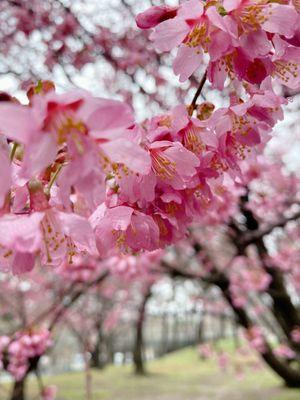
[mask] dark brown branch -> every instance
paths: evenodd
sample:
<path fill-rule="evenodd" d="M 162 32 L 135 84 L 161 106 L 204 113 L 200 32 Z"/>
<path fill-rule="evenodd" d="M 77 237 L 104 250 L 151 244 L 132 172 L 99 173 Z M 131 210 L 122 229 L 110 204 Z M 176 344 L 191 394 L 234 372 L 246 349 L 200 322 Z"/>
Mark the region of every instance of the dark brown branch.
<path fill-rule="evenodd" d="M 287 362 L 276 357 L 270 346 L 266 341 L 265 346 L 265 351 L 260 354 L 266 363 L 285 381 L 288 386 L 293 387 L 300 387 L 300 371 L 292 368 Z M 217 283 L 218 288 L 219 287 L 231 308 L 236 316 L 238 323 L 246 329 L 253 327 L 252 322 L 244 309 L 240 307 L 236 307 L 232 298 L 229 287 L 230 283 L 224 274 L 222 282 Z"/>
<path fill-rule="evenodd" d="M 264 229 L 254 231 L 250 232 L 244 234 L 242 240 L 239 242 L 245 247 L 260 240 L 261 239 L 265 236 L 271 233 L 274 229 L 279 228 L 283 228 L 289 222 L 294 221 L 300 218 L 300 211 L 290 217 L 284 218 L 269 226 Z"/>
<path fill-rule="evenodd" d="M 194 96 L 191 104 L 189 108 L 189 113 L 191 117 L 193 113 L 197 106 L 197 102 L 198 98 L 200 95 L 205 84 L 207 77 L 207 72 L 206 70 L 201 80 L 198 88 Z"/>
<path fill-rule="evenodd" d="M 285 334 L 288 341 L 292 348 L 298 352 L 300 347 L 298 343 L 295 343 L 291 334 L 294 327 L 300 325 L 300 320 L 299 309 L 294 305 L 286 287 L 286 284 L 283 273 L 275 266 L 270 266 L 266 261 L 266 257 L 269 255 L 263 239 L 264 235 L 257 233 L 261 232 L 259 228 L 259 222 L 251 210 L 247 208 L 248 195 L 241 198 L 241 199 L 240 209 L 245 218 L 245 226 L 247 230 L 246 232 L 240 231 L 235 237 L 231 237 L 232 241 L 240 255 L 245 254 L 246 246 L 252 243 L 256 246 L 264 270 L 270 275 L 272 279 L 269 286 L 266 291 L 272 300 L 272 305 L 271 309 L 274 316 Z M 300 214 L 299 212 L 292 217 L 283 219 L 281 222 L 273 225 L 265 231 L 269 233 L 276 227 L 283 227 L 287 222 L 299 218 Z M 243 236 L 247 238 L 247 235 L 251 236 L 255 239 L 251 241 L 243 239 Z"/>

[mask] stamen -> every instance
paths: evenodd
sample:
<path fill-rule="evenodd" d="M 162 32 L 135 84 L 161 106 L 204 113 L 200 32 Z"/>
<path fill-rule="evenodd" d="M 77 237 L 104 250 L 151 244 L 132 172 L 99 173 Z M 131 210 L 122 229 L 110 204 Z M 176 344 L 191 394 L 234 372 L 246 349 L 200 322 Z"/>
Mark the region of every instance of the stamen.
<path fill-rule="evenodd" d="M 157 151 L 152 149 L 151 153 L 152 159 L 152 165 L 155 172 L 159 175 L 161 179 L 165 180 L 166 179 L 173 179 L 176 173 L 176 163 L 172 162 L 163 155 L 162 152 Z"/>
<path fill-rule="evenodd" d="M 196 154 L 199 154 L 203 152 L 206 148 L 205 144 L 203 143 L 199 137 L 201 133 L 201 128 L 198 128 L 194 126 L 191 126 L 185 131 L 183 139 L 185 148 L 186 148 L 190 151 Z"/>
<path fill-rule="evenodd" d="M 242 23 L 249 26 L 250 27 L 255 30 L 260 29 L 260 26 L 268 20 L 268 18 L 272 13 L 271 8 L 268 12 L 267 12 L 266 8 L 271 7 L 270 3 L 269 5 L 265 3 L 265 1 L 260 2 L 260 3 L 247 6 L 242 10 L 240 18 Z M 247 30 L 244 31 L 247 33 Z"/>
<path fill-rule="evenodd" d="M 206 52 L 208 49 L 208 44 L 209 44 L 211 40 L 208 36 L 207 28 L 206 24 L 202 23 L 203 24 L 197 24 L 189 34 L 187 37 L 185 44 L 190 47 L 195 48 L 193 47 L 197 47 L 200 45 Z"/>
<path fill-rule="evenodd" d="M 287 62 L 282 60 L 278 60 L 274 62 L 275 70 L 274 75 L 278 76 L 283 82 L 288 83 L 290 79 L 297 78 L 299 74 L 298 71 L 298 66 L 296 63 L 292 62 Z"/>

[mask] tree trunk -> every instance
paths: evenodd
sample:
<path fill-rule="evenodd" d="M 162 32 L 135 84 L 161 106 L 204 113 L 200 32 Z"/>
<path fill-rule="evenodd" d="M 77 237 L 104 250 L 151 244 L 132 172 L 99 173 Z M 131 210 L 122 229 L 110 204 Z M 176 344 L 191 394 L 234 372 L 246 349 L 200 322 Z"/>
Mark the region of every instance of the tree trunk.
<path fill-rule="evenodd" d="M 217 334 L 217 340 L 222 340 L 220 339 L 226 338 L 226 317 L 225 315 L 221 313 L 219 316 L 219 324 L 218 329 L 219 327 Z"/>
<path fill-rule="evenodd" d="M 300 344 L 294 341 L 291 335 L 292 330 L 296 327 L 300 325 L 300 319 L 299 310 L 295 307 L 287 290 L 283 274 L 279 269 L 275 267 L 273 268 L 265 265 L 264 258 L 268 253 L 262 240 L 260 240 L 256 245 L 266 272 L 270 275 L 272 279 L 267 291 L 273 302 L 272 309 L 273 314 L 286 336 L 292 348 L 300 355 Z"/>
<path fill-rule="evenodd" d="M 143 351 L 143 328 L 145 317 L 145 313 L 146 305 L 151 295 L 151 287 L 149 287 L 140 306 L 139 311 L 138 319 L 136 325 L 136 334 L 134 346 L 133 357 L 135 372 L 136 375 L 145 375 L 146 373 L 144 364 Z"/>
<path fill-rule="evenodd" d="M 179 325 L 178 316 L 176 315 L 175 314 L 173 318 L 172 331 L 172 350 L 177 350 L 178 348 L 178 329 Z"/>
<path fill-rule="evenodd" d="M 241 347 L 241 344 L 239 336 L 238 327 L 237 321 L 234 318 L 231 323 L 232 331 L 232 336 L 235 348 L 237 349 Z"/>
<path fill-rule="evenodd" d="M 300 388 L 300 370 L 292 368 L 288 363 L 283 360 L 279 359 L 273 352 L 271 347 L 266 343 L 266 349 L 264 353 L 260 353 L 261 356 L 271 369 L 284 380 L 285 384 L 290 387 L 295 387 Z M 220 273 L 218 282 L 215 283 L 221 290 L 228 303 L 231 307 L 240 325 L 247 329 L 251 328 L 253 325 L 251 320 L 248 316 L 247 312 L 243 308 L 235 306 L 230 292 L 229 285 L 229 281 L 225 275 Z"/>
<path fill-rule="evenodd" d="M 25 400 L 25 385 L 26 377 L 22 379 L 22 380 L 14 382 L 12 391 L 10 396 L 10 400 Z"/>
<path fill-rule="evenodd" d="M 162 328 L 161 332 L 162 332 L 160 355 L 166 355 L 164 354 L 168 353 L 169 345 L 169 322 L 168 315 L 167 313 L 163 313 L 161 320 L 162 324 L 161 328 Z M 181 335 L 179 335 L 178 338 L 178 348 L 182 347 L 181 346 Z M 180 332 L 182 327 L 180 324 L 179 326 L 179 330 Z"/>
<path fill-rule="evenodd" d="M 97 342 L 92 352 L 91 351 L 91 355 L 90 364 L 91 368 L 100 369 L 102 368 L 99 357 L 100 353 L 100 347 Z"/>
<path fill-rule="evenodd" d="M 296 343 L 291 336 L 291 332 L 295 327 L 300 325 L 300 316 L 299 309 L 294 305 L 286 288 L 283 273 L 278 268 L 266 265 L 265 258 L 268 254 L 263 238 L 259 237 L 258 239 L 253 241 L 257 249 L 262 262 L 262 264 L 266 272 L 270 275 L 272 279 L 267 291 L 273 302 L 272 309 L 273 314 L 279 325 L 285 334 L 292 348 L 300 355 L 300 347 L 299 343 Z M 259 224 L 252 211 L 245 208 L 245 205 L 248 201 L 248 196 L 245 196 L 242 200 L 241 210 L 244 216 L 246 221 L 245 225 L 248 231 L 249 232 L 259 230 Z M 238 252 L 244 254 L 245 248 L 240 246 L 236 243 Z"/>
<path fill-rule="evenodd" d="M 107 363 L 106 361 L 108 357 L 107 358 L 107 354 L 104 354 L 104 346 L 105 348 L 104 342 L 104 338 L 103 336 L 101 327 L 99 327 L 98 335 L 97 339 L 96 344 L 91 354 L 90 366 L 93 368 L 99 369 L 103 369 Z"/>

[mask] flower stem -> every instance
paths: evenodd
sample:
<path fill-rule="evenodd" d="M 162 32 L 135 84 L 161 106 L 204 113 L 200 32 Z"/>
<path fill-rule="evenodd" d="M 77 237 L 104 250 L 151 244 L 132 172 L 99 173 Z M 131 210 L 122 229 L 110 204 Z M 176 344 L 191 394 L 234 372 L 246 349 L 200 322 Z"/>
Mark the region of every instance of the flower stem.
<path fill-rule="evenodd" d="M 46 190 L 46 192 L 49 196 L 52 187 L 56 180 L 63 166 L 63 164 L 59 164 L 55 172 L 52 176 L 50 181 Z"/>
<path fill-rule="evenodd" d="M 18 147 L 18 143 L 17 142 L 13 142 L 13 144 L 10 155 L 10 161 L 12 162 L 16 153 L 17 147 Z"/>

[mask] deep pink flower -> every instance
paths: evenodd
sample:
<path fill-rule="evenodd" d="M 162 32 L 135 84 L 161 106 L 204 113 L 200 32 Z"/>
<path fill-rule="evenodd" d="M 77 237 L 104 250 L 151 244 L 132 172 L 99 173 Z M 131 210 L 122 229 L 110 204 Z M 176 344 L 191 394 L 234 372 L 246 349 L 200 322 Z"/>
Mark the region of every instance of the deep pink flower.
<path fill-rule="evenodd" d="M 179 143 L 164 141 L 158 141 L 152 143 L 149 147 L 149 149 L 152 161 L 152 168 L 155 173 L 162 181 L 167 182 L 175 189 L 184 189 L 188 187 L 192 177 L 196 175 L 196 167 L 199 166 L 199 160 L 194 154 L 186 149 Z"/>
<path fill-rule="evenodd" d="M 103 203 L 93 214 L 90 219 L 91 224 L 95 232 L 97 247 L 101 256 L 106 256 L 114 254 L 117 251 L 125 253 L 132 251 L 145 250 L 155 250 L 159 245 L 159 230 L 152 217 L 135 210 L 127 206 L 120 206 L 112 208 L 107 208 Z"/>

